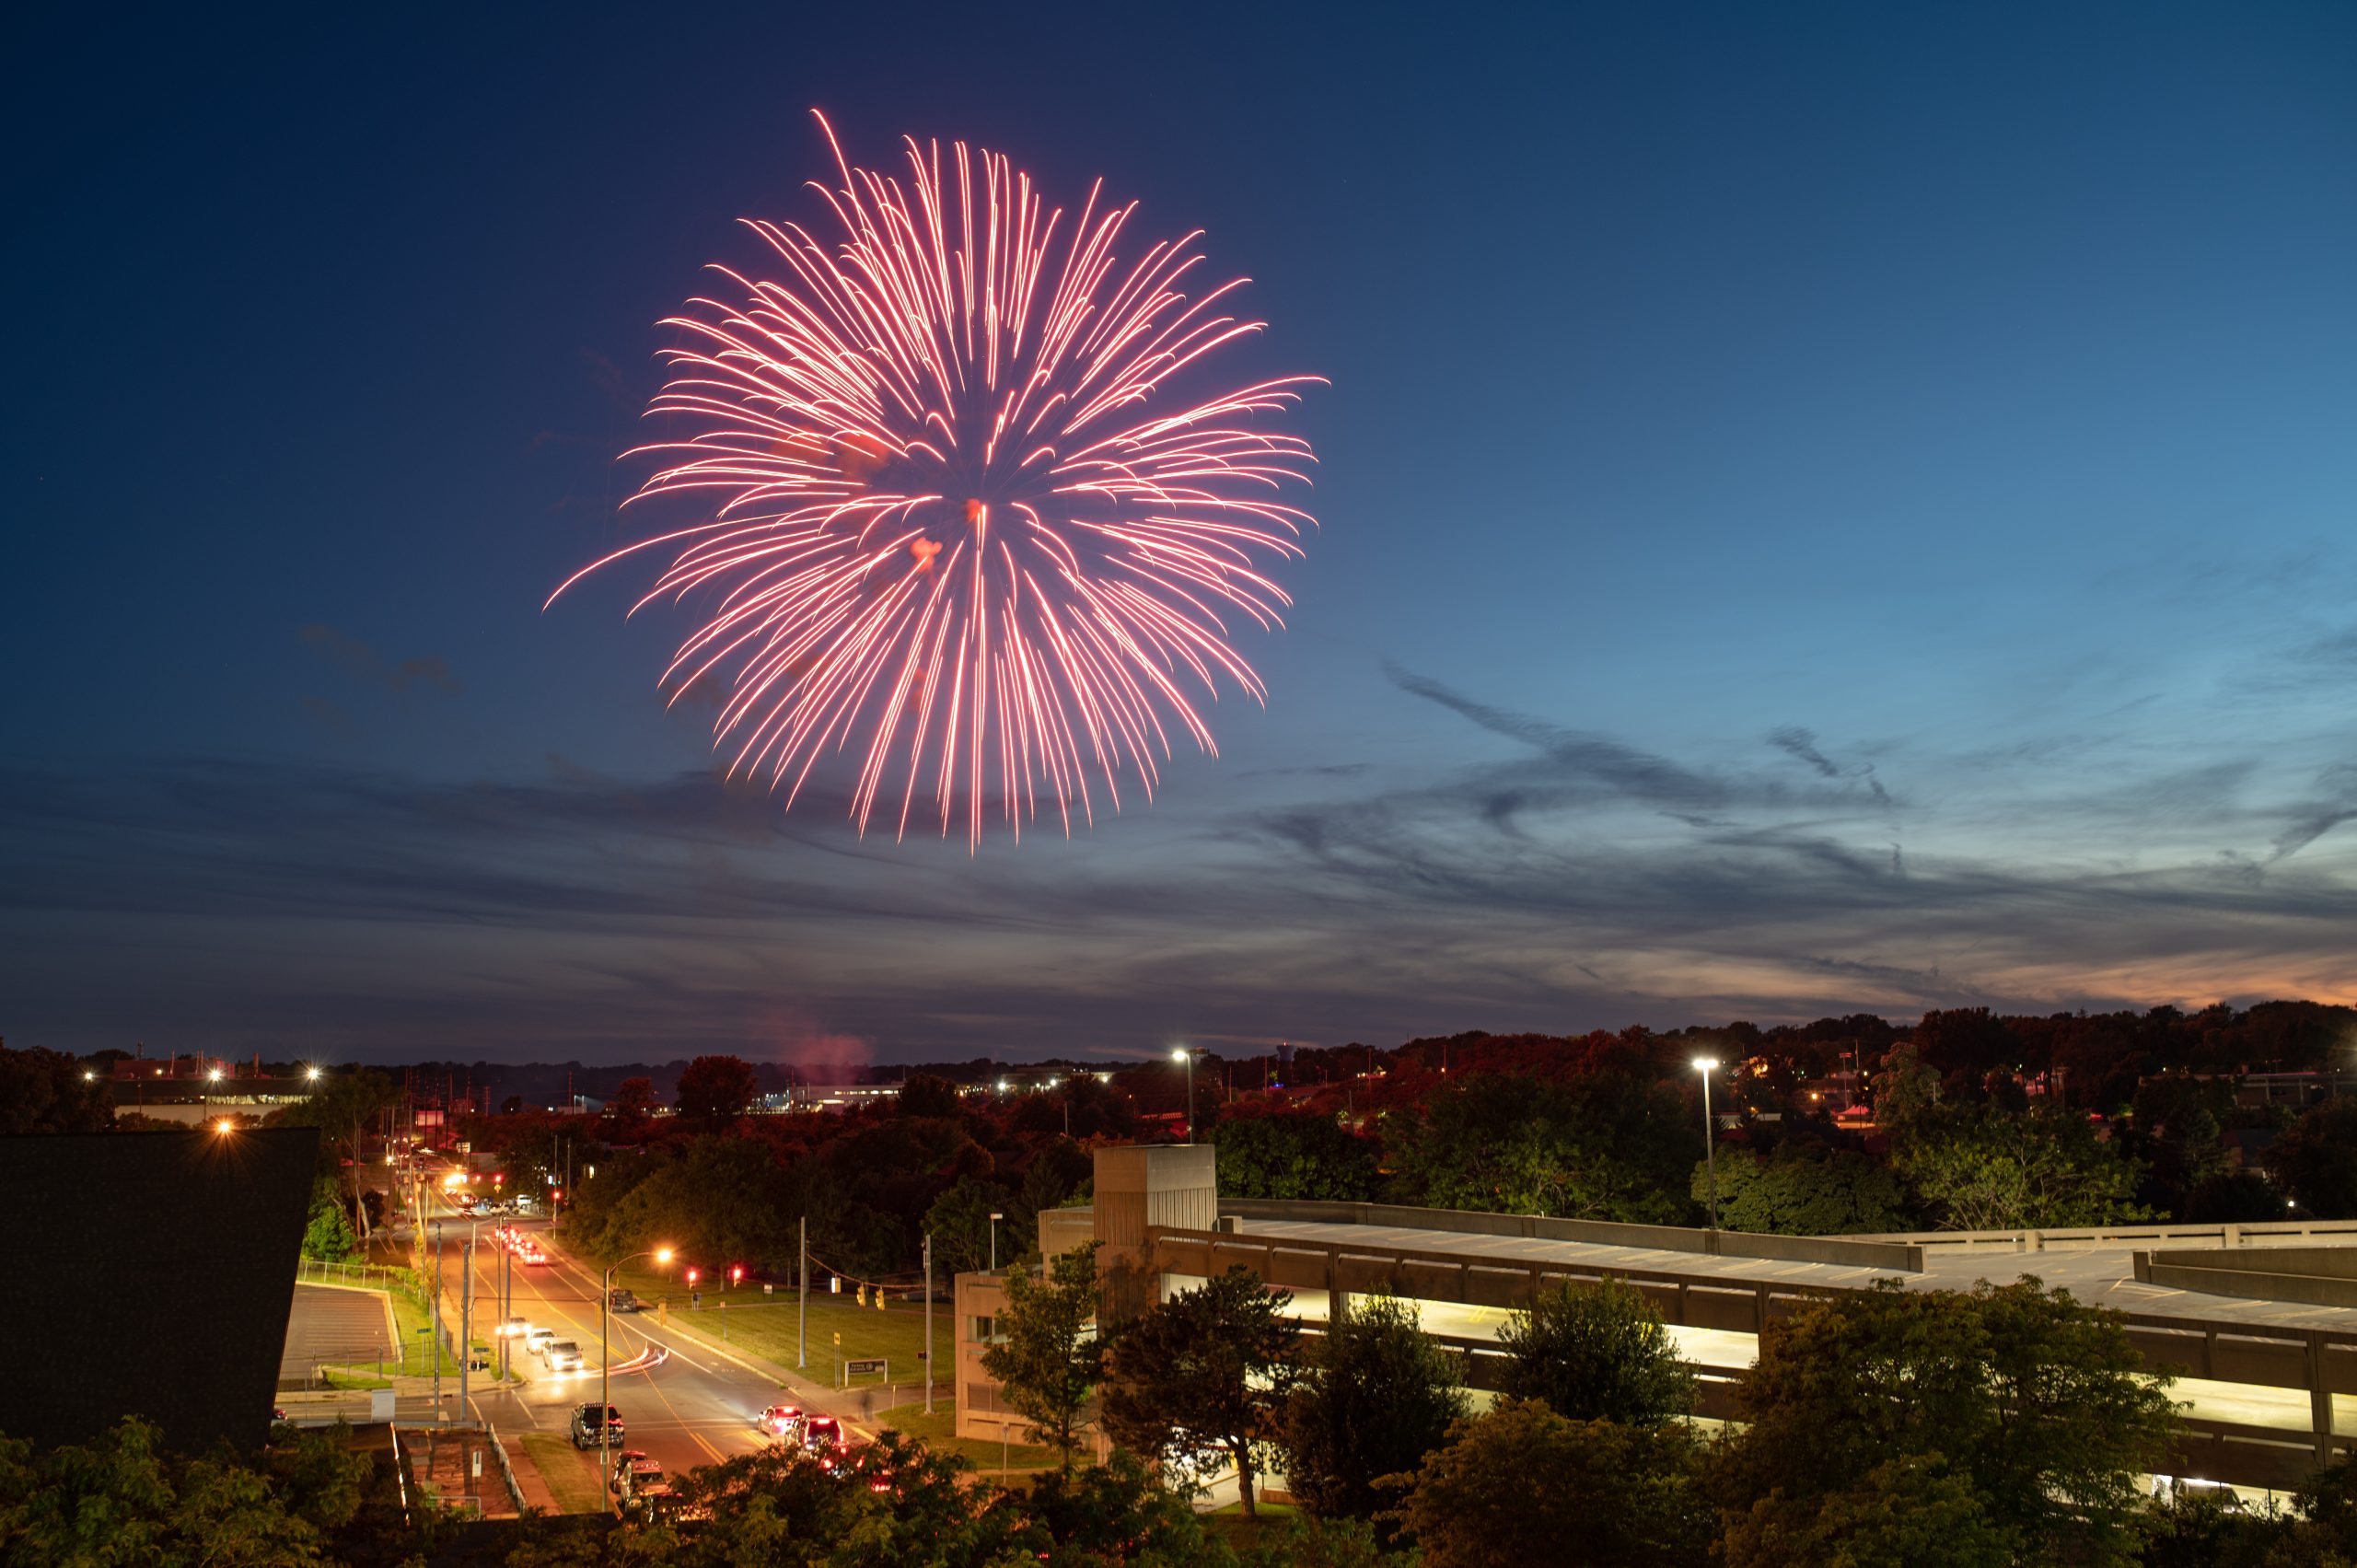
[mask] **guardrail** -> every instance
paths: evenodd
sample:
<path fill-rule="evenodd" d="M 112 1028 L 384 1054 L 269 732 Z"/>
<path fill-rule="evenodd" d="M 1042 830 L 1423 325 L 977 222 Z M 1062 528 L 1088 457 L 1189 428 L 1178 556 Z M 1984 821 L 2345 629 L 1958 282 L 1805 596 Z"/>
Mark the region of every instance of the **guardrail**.
<path fill-rule="evenodd" d="M 2282 1238 L 2318 1239 L 2329 1244 L 2357 1245 L 2357 1221 L 2288 1221 L 2240 1224 L 2118 1225 L 1884 1234 L 1851 1239 L 1912 1245 L 1926 1250 L 1968 1250 L 1981 1247 L 2030 1252 L 2054 1248 L 2101 1246 L 2138 1242 L 2208 1243 L 2219 1247 L 2270 1245 Z"/>
<path fill-rule="evenodd" d="M 1915 1272 L 1922 1272 L 1922 1248 L 1909 1237 L 1816 1237 L 1569 1219 L 1549 1216 L 1380 1204 L 1223 1198 L 1218 1202 L 1222 1218 L 1353 1225 L 1523 1237 L 1571 1243 Z"/>

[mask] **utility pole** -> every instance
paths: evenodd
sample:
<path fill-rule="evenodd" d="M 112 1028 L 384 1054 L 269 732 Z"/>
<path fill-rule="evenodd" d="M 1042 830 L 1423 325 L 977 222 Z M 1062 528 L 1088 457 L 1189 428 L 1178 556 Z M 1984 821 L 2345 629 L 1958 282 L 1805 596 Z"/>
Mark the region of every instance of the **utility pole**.
<path fill-rule="evenodd" d="M 463 1422 L 469 1409 L 471 1335 L 470 1330 L 471 1305 L 471 1261 L 474 1251 L 474 1226 L 470 1225 L 470 1242 L 462 1256 L 462 1276 L 459 1334 L 459 1416 Z"/>
<path fill-rule="evenodd" d="M 799 1295 L 797 1314 L 797 1368 L 807 1367 L 807 1314 L 808 1292 L 808 1265 L 807 1237 L 807 1214 L 798 1221 L 798 1249 L 797 1278 Z"/>
<path fill-rule="evenodd" d="M 923 1238 L 923 1258 L 925 1301 L 925 1411 L 927 1415 L 933 1414 L 934 1381 L 933 1353 L 934 1350 L 932 1282 L 933 1237 L 929 1231 Z"/>
<path fill-rule="evenodd" d="M 441 1223 L 435 1220 L 432 1225 L 433 1280 L 431 1289 L 431 1332 L 429 1348 L 434 1368 L 434 1393 L 436 1423 L 444 1420 L 444 1408 L 441 1401 L 440 1352 L 441 1331 Z"/>

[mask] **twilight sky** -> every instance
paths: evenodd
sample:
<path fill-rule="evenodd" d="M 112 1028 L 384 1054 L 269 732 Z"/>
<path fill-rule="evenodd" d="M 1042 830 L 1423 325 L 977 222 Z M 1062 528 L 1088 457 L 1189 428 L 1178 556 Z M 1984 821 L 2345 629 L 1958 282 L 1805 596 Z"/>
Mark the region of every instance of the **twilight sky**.
<path fill-rule="evenodd" d="M 1149 1051 L 1166 1045 L 1780 1018 L 1985 1002 L 2017 1010 L 2357 994 L 2357 9 L 2342 4 L 1700 6 L 808 7 L 453 8 L 436 21 L 75 12 L 11 23 L 4 269 L 12 325 L 0 713 L 0 1031 L 11 1044 L 613 1061 L 724 1048 L 767 1059 Z M 1296 424 L 1322 462 L 1290 632 L 1245 644 L 1272 695 L 1218 707 L 1219 760 L 1180 753 L 1159 799 L 1067 841 L 857 838 L 828 793 L 795 808 L 715 775 L 705 710 L 665 712 L 654 681 L 684 621 L 660 610 L 625 625 L 626 574 L 540 611 L 550 587 L 610 541 L 666 315 L 715 259 L 757 260 L 736 217 L 812 218 L 818 105 L 871 166 L 906 132 L 1002 148 L 1069 203 L 1100 172 L 1153 236 L 1193 228 L 1271 330 L 1237 366 L 1330 376 Z"/>

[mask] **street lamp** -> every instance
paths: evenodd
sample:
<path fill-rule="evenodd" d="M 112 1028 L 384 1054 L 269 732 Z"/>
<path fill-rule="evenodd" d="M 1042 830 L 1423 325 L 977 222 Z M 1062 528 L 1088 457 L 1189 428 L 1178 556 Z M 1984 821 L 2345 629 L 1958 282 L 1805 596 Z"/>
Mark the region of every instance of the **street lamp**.
<path fill-rule="evenodd" d="M 1701 1076 L 1705 1129 L 1706 1158 L 1710 1226 L 1714 1233 L 1719 1227 L 1718 1201 L 1715 1176 L 1715 1129 L 1710 1103 L 1710 1075 L 1721 1063 L 1714 1058 L 1695 1058 L 1690 1063 Z"/>
<path fill-rule="evenodd" d="M 1201 1049 L 1180 1047 L 1173 1049 L 1171 1060 L 1183 1063 L 1186 1067 L 1187 1098 L 1186 1110 L 1188 1143 L 1191 1144 L 1196 1141 L 1195 1103 L 1192 1086 L 1192 1080 L 1195 1059 L 1202 1054 Z"/>
<path fill-rule="evenodd" d="M 600 1395 L 599 1442 L 603 1477 L 610 1496 L 612 1492 L 612 1461 L 608 1334 L 613 1275 L 619 1267 L 640 1257 L 653 1256 L 660 1265 L 668 1266 L 673 1255 L 672 1249 L 667 1246 L 633 1254 L 603 1271 L 600 1299 Z"/>
<path fill-rule="evenodd" d="M 318 1081 L 321 1074 L 321 1069 L 316 1065 L 312 1065 L 306 1068 L 305 1075 L 307 1080 L 312 1082 Z"/>
<path fill-rule="evenodd" d="M 1002 1212 L 991 1212 L 989 1215 L 990 1226 L 990 1271 L 994 1273 L 996 1269 L 995 1236 L 997 1225 L 1005 1217 Z"/>

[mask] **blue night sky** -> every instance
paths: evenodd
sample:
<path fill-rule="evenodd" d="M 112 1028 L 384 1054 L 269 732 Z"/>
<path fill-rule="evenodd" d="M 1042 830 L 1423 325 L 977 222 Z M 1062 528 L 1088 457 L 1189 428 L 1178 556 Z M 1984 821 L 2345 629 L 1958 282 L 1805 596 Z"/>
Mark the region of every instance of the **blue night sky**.
<path fill-rule="evenodd" d="M 1776 1019 L 1982 1003 L 2020 1010 L 2357 994 L 2357 6 L 2130 5 L 1119 8 L 482 7 L 425 20 L 66 11 L 11 27 L 5 280 L 12 302 L 0 769 L 0 1028 L 11 1044 L 606 1061 L 727 1049 L 766 1059 L 1148 1051 L 1167 1045 Z M 540 610 L 554 583 L 611 543 L 668 314 L 716 259 L 757 261 L 738 215 L 813 218 L 818 106 L 872 166 L 907 132 L 1001 148 L 1070 203 L 1101 172 L 1153 235 L 1193 228 L 1271 328 L 1237 366 L 1329 376 L 1296 422 L 1321 461 L 1290 631 L 1244 643 L 1271 697 L 1220 703 L 1218 760 L 1180 752 L 1157 800 L 1066 840 L 857 837 L 828 798 L 795 809 L 715 773 L 707 711 L 665 711 L 655 680 L 685 622 L 660 608 L 625 624 L 626 573 Z"/>

